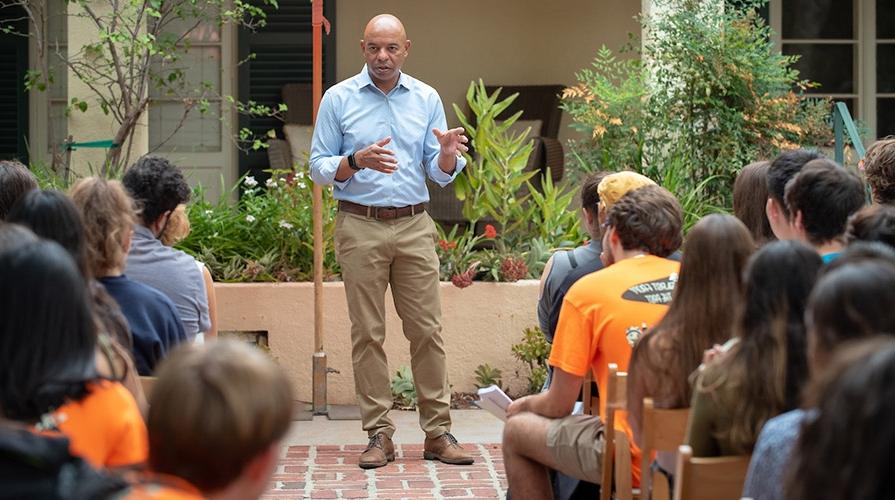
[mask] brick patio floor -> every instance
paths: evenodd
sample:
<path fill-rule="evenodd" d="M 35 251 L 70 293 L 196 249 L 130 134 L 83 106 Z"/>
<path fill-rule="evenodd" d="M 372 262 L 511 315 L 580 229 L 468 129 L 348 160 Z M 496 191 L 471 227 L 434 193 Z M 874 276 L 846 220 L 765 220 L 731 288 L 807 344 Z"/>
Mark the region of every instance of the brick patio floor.
<path fill-rule="evenodd" d="M 453 466 L 434 461 L 422 460 L 422 444 L 396 444 L 396 460 L 385 467 L 366 471 L 357 467 L 356 460 L 365 445 L 314 445 L 290 446 L 273 477 L 272 489 L 262 498 L 266 499 L 363 499 L 418 500 L 458 498 L 475 499 L 487 499 L 504 498 L 507 487 L 500 444 L 475 444 L 469 443 L 464 446 L 476 455 L 476 463 L 468 466 Z"/>

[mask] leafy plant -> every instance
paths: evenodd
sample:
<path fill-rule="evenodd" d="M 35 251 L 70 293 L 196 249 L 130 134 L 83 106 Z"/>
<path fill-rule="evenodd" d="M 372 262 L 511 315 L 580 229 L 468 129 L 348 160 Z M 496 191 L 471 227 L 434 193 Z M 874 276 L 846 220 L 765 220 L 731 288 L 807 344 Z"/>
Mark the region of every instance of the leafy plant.
<path fill-rule="evenodd" d="M 409 367 L 405 366 L 401 366 L 395 374 L 390 383 L 391 391 L 396 404 L 404 408 L 415 408 L 418 403 L 418 399 L 412 373 Z"/>
<path fill-rule="evenodd" d="M 245 177 L 230 191 L 235 193 L 242 187 L 243 195 L 234 205 L 223 195 L 215 205 L 207 201 L 203 187 L 196 188 L 192 203 L 187 207 L 192 229 L 191 234 L 177 246 L 207 264 L 216 281 L 297 281 L 310 279 L 313 274 L 313 251 L 311 193 L 312 187 L 305 168 L 297 171 L 271 171 L 272 176 L 263 186 L 253 177 Z M 338 271 L 332 241 L 336 206 L 331 196 L 326 193 L 323 198 L 324 242 L 324 269 L 327 274 L 334 275 Z"/>
<path fill-rule="evenodd" d="M 587 132 L 591 138 L 577 144 L 573 154 L 582 169 L 636 170 L 660 181 L 666 169 L 678 167 L 674 192 L 682 199 L 697 193 L 690 200 L 690 214 L 704 213 L 718 206 L 730 206 L 732 181 L 742 166 L 758 159 L 774 157 L 782 149 L 819 146 L 830 141 L 829 100 L 807 98 L 803 91 L 816 85 L 800 78 L 793 65 L 797 57 L 781 55 L 773 45 L 770 29 L 756 12 L 759 1 L 740 2 L 740 8 L 713 9 L 696 0 L 656 0 L 656 11 L 663 11 L 663 16 L 643 18 L 643 52 L 638 59 L 619 59 L 603 46 L 592 65 L 577 74 L 578 83 L 564 91 L 562 107 L 572 115 L 576 128 Z"/>
<path fill-rule="evenodd" d="M 503 375 L 501 370 L 498 368 L 491 367 L 488 363 L 478 365 L 475 372 L 476 388 L 482 388 L 494 385 L 502 389 L 503 389 L 502 380 Z"/>
<path fill-rule="evenodd" d="M 511 350 L 515 358 L 525 363 L 529 369 L 527 393 L 530 394 L 540 392 L 546 380 L 547 374 L 547 361 L 550 351 L 550 346 L 547 342 L 543 332 L 536 326 L 524 329 L 521 342 L 513 345 Z"/>

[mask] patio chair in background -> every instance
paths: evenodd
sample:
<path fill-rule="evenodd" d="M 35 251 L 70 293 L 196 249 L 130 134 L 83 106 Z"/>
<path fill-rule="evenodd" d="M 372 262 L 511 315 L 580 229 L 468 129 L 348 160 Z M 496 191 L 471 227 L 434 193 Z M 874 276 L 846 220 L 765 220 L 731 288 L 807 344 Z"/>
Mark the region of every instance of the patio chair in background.
<path fill-rule="evenodd" d="M 740 498 L 750 459 L 750 456 L 700 457 L 692 457 L 692 447 L 685 445 L 679 447 L 675 477 L 674 500 L 736 500 Z"/>
<path fill-rule="evenodd" d="M 616 430 L 614 426 L 617 411 L 626 411 L 627 377 L 627 372 L 619 372 L 617 364 L 611 363 L 608 368 L 609 372 L 607 386 L 604 390 L 600 388 L 601 395 L 605 394 L 606 401 L 605 406 L 603 465 L 600 500 L 611 500 L 614 485 L 616 500 L 631 500 L 640 494 L 632 488 L 631 465 L 632 460 L 627 435 Z"/>
<path fill-rule="evenodd" d="M 645 500 L 652 490 L 652 500 L 669 500 L 671 496 L 668 480 L 664 475 L 658 473 L 654 476 L 650 466 L 652 451 L 664 451 L 675 452 L 685 441 L 687 423 L 689 416 L 689 409 L 656 409 L 652 398 L 644 398 L 642 423 L 641 472 L 641 491 Z"/>

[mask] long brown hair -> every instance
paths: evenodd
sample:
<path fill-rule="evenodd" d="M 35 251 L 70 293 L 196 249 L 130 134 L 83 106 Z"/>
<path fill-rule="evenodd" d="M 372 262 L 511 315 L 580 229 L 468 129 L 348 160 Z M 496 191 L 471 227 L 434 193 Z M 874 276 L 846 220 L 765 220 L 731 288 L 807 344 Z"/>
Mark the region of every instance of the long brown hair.
<path fill-rule="evenodd" d="M 768 419 L 798 406 L 801 390 L 808 377 L 808 367 L 804 313 L 809 295 L 823 263 L 816 251 L 804 244 L 796 241 L 777 241 L 764 246 L 749 261 L 745 275 L 745 300 L 735 329 L 740 341 L 722 358 L 708 367 L 694 390 L 716 393 L 730 412 L 730 427 L 716 429 L 715 439 L 725 440 L 740 454 L 750 454 L 761 428 Z"/>
<path fill-rule="evenodd" d="M 733 189 L 733 207 L 734 215 L 746 225 L 757 245 L 761 246 L 776 239 L 769 222 L 766 211 L 766 205 L 768 197 L 767 173 L 771 163 L 767 161 L 758 161 L 745 166 L 736 177 Z"/>
<path fill-rule="evenodd" d="M 655 387 L 647 387 L 648 395 L 667 402 L 675 407 L 687 407 L 692 393 L 687 377 L 700 365 L 704 350 L 717 343 L 722 343 L 732 336 L 735 317 L 733 313 L 743 300 L 742 271 L 755 246 L 747 228 L 734 216 L 714 214 L 703 218 L 690 231 L 685 243 L 680 275 L 674 291 L 673 299 L 664 318 L 635 345 L 630 365 L 637 368 L 631 370 L 631 377 L 643 377 L 644 371 L 652 374 L 648 378 L 655 381 Z"/>

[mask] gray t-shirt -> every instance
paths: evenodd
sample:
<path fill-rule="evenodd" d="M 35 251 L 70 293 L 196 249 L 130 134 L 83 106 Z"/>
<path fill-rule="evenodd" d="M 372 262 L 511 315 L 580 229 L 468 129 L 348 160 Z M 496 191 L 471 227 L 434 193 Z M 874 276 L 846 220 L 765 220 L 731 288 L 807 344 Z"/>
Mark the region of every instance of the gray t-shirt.
<path fill-rule="evenodd" d="M 191 256 L 183 252 L 166 246 L 152 234 L 148 228 L 138 224 L 134 228 L 134 233 L 130 250 L 127 259 L 125 274 L 131 279 L 153 287 L 168 296 L 175 305 L 188 337 L 192 339 L 197 334 L 208 330 L 211 325 L 204 279 L 196 260 Z"/>
<path fill-rule="evenodd" d="M 549 341 L 552 341 L 553 333 L 549 320 L 551 310 L 564 299 L 564 292 L 560 291 L 561 286 L 572 270 L 578 267 L 600 259 L 601 247 L 600 241 L 594 239 L 587 245 L 583 245 L 571 250 L 558 252 L 554 255 L 551 269 L 545 280 L 542 294 L 538 301 L 538 309 L 537 313 L 540 327 Z M 575 263 L 573 267 L 573 258 Z"/>
<path fill-rule="evenodd" d="M 783 485 L 787 468 L 791 461 L 792 451 L 801 432 L 802 423 L 814 413 L 798 409 L 777 416 L 767 421 L 761 430 L 751 458 L 742 497 L 757 500 L 785 500 Z"/>

